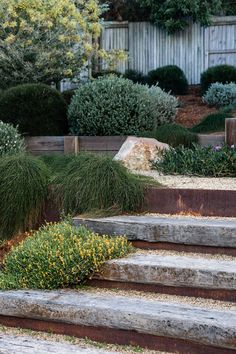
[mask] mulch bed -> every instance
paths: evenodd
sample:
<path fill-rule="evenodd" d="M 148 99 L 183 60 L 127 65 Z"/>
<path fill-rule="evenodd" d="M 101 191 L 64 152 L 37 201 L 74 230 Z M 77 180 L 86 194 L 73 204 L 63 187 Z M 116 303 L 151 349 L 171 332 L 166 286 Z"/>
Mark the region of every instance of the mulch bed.
<path fill-rule="evenodd" d="M 0 249 L 0 263 L 2 263 L 4 258 L 7 253 L 9 253 L 12 248 L 12 247 L 17 245 L 27 237 L 29 236 L 29 233 L 22 233 L 17 235 L 11 239 L 1 244 Z"/>
<path fill-rule="evenodd" d="M 180 107 L 177 114 L 176 121 L 177 124 L 180 124 L 188 128 L 189 128 L 199 123 L 205 115 L 207 115 L 211 113 L 217 112 L 216 108 L 209 107 L 205 104 L 202 101 L 202 99 L 200 91 L 200 86 L 195 85 L 197 86 L 190 86 L 188 95 L 185 95 L 177 96 L 180 102 Z"/>

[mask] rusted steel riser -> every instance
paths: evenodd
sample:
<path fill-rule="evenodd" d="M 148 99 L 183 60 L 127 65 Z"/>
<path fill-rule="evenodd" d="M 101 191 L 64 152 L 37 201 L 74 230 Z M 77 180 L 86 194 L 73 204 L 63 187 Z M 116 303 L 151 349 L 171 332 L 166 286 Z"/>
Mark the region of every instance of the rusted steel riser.
<path fill-rule="evenodd" d="M 203 298 L 217 300 L 232 302 L 236 303 L 236 290 L 220 289 L 216 289 L 194 288 L 186 287 L 168 286 L 156 284 L 148 284 L 127 282 L 123 282 L 106 280 L 92 279 L 87 282 L 87 286 L 88 285 L 101 288 L 114 289 L 114 288 L 124 290 L 133 290 L 138 291 L 155 293 L 171 295 L 180 296 L 197 297 Z"/>
<path fill-rule="evenodd" d="M 236 248 L 218 247 L 205 246 L 189 245 L 179 244 L 164 242 L 158 242 L 136 241 L 132 241 L 132 245 L 137 248 L 151 250 L 167 250 L 171 251 L 196 253 L 213 254 L 227 255 L 236 257 Z"/>
<path fill-rule="evenodd" d="M 174 214 L 206 216 L 236 217 L 236 191 L 232 190 L 210 190 L 188 189 L 151 188 L 147 190 L 145 206 L 143 211 L 164 214 Z"/>
<path fill-rule="evenodd" d="M 38 320 L 4 316 L 0 316 L 0 324 L 6 326 L 47 332 L 64 335 L 73 336 L 79 338 L 88 338 L 95 341 L 101 342 L 105 342 L 110 344 L 129 345 L 139 346 L 143 348 L 154 350 L 168 351 L 183 354 L 235 354 L 235 350 L 210 346 L 200 345 L 196 343 L 180 339 L 163 337 L 124 330 L 99 327 L 91 327 L 75 325 L 64 323 L 44 321 Z"/>

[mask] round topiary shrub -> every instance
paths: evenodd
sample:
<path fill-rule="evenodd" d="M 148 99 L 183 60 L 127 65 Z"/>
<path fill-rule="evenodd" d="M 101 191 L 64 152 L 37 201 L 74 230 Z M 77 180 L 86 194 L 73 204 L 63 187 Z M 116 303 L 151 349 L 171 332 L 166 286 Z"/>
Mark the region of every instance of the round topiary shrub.
<path fill-rule="evenodd" d="M 203 102 L 210 106 L 222 107 L 224 106 L 235 105 L 236 103 L 236 83 L 232 83 L 224 84 L 218 82 L 211 84 L 211 85 L 203 97 Z"/>
<path fill-rule="evenodd" d="M 134 82 L 135 83 L 146 84 L 147 82 L 147 77 L 141 72 L 133 69 L 129 69 L 125 71 L 124 76 L 126 78 Z"/>
<path fill-rule="evenodd" d="M 7 255 L 4 261 L 4 272 L 1 276 L 0 283 L 0 288 L 20 288 L 43 289 L 53 289 L 69 287 L 84 283 L 84 281 L 90 278 L 94 273 L 99 271 L 102 264 L 107 260 L 124 256 L 133 249 L 125 237 L 119 237 L 99 236 L 95 234 L 83 227 L 76 227 L 67 222 L 61 222 L 61 223 L 45 226 L 27 238 Z"/>
<path fill-rule="evenodd" d="M 24 140 L 18 132 L 17 128 L 16 128 L 9 124 L 1 122 L 0 120 L 0 156 L 2 156 L 6 154 L 17 154 L 15 153 L 23 152 L 25 148 L 24 141 Z"/>
<path fill-rule="evenodd" d="M 158 85 L 162 89 L 173 94 L 177 94 L 182 95 L 186 94 L 188 90 L 188 82 L 186 77 L 184 73 L 178 66 L 172 65 L 166 65 L 168 66 L 161 67 L 155 70 L 150 71 L 148 74 L 148 82 L 150 86 L 159 84 Z"/>
<path fill-rule="evenodd" d="M 41 84 L 27 84 L 14 87 L 2 92 L 0 95 L 0 119 L 4 122 L 10 123 L 18 127 L 21 133 L 33 136 L 42 135 L 62 135 L 67 132 L 66 103 L 61 94 L 57 90 L 53 89 L 49 86 Z"/>
<path fill-rule="evenodd" d="M 45 199 L 47 195 L 48 175 L 47 169 L 44 163 L 38 159 L 34 157 L 22 154 L 17 155 L 7 156 L 0 158 L 0 238 L 8 238 L 14 235 L 14 233 L 22 232 L 34 226 L 39 221 L 44 205 Z"/>
<path fill-rule="evenodd" d="M 68 118 L 71 133 L 77 135 L 134 135 L 141 131 L 152 130 L 156 125 L 161 124 L 160 118 L 163 114 L 163 105 L 168 107 L 168 113 L 170 108 L 174 103 L 175 109 L 171 116 L 175 117 L 176 109 L 176 105 L 172 98 L 166 99 L 166 93 L 164 103 L 161 97 L 159 101 L 157 96 L 163 93 L 161 90 L 153 92 L 146 86 L 135 84 L 129 80 L 123 78 L 111 77 L 105 77 L 86 84 L 80 87 L 72 99 L 68 112 Z"/>
<path fill-rule="evenodd" d="M 219 82 L 220 83 L 228 83 L 232 82 L 236 83 L 236 67 L 231 65 L 220 65 L 212 67 L 211 67 L 201 74 L 201 90 L 203 95 L 208 89 L 211 85 L 213 83 Z"/>

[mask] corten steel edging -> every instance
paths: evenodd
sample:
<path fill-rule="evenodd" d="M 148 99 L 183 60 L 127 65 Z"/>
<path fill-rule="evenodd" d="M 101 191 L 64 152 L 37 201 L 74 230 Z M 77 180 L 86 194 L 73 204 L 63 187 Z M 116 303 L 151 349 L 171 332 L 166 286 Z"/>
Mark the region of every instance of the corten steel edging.
<path fill-rule="evenodd" d="M 182 244 L 178 244 L 166 242 L 159 242 L 137 241 L 131 241 L 133 246 L 137 248 L 143 249 L 156 250 L 167 250 L 181 252 L 199 253 L 212 254 L 216 254 L 227 255 L 236 257 L 236 248 L 207 246 L 190 245 Z"/>
<path fill-rule="evenodd" d="M 232 217 L 236 217 L 236 190 L 212 190 L 190 189 L 179 189 L 157 188 L 149 188 L 146 193 L 145 205 L 144 206 L 143 211 L 163 214 L 189 214 L 203 216 L 213 216 Z"/>
<path fill-rule="evenodd" d="M 149 284 L 129 282 L 123 282 L 108 280 L 92 279 L 87 282 L 87 285 L 96 287 L 100 288 L 115 289 L 113 288 L 124 290 L 132 290 L 145 292 L 149 292 L 163 294 L 180 296 L 197 297 L 216 300 L 226 301 L 236 303 L 236 290 L 220 289 L 211 289 L 188 287 L 169 286 L 158 284 Z"/>
<path fill-rule="evenodd" d="M 233 349 L 222 348 L 204 345 L 181 339 L 177 339 L 168 337 L 162 337 L 125 330 L 102 327 L 98 327 L 82 326 L 65 323 L 32 319 L 4 316 L 0 316 L 0 324 L 5 326 L 16 327 L 38 331 L 43 331 L 57 334 L 66 335 L 82 338 L 86 337 L 99 342 L 104 342 L 112 344 L 141 346 L 143 348 L 147 348 L 153 350 L 169 351 L 182 354 L 235 354 L 235 350 Z"/>

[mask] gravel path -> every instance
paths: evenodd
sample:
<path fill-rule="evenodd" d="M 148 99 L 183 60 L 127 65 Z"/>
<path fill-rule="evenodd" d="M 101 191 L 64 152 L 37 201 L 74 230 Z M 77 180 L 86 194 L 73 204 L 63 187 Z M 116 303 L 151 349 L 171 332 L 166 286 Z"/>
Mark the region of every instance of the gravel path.
<path fill-rule="evenodd" d="M 196 177 L 190 177 L 178 175 L 162 175 L 158 173 L 160 172 L 154 171 L 132 171 L 138 174 L 152 177 L 164 186 L 171 188 L 190 189 L 195 189 L 228 190 L 236 190 L 236 177 L 226 178 L 218 178 Z"/>

